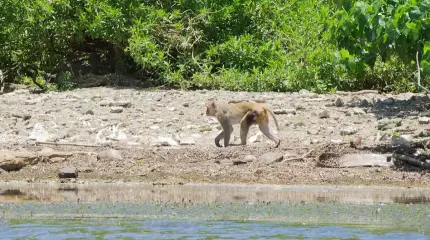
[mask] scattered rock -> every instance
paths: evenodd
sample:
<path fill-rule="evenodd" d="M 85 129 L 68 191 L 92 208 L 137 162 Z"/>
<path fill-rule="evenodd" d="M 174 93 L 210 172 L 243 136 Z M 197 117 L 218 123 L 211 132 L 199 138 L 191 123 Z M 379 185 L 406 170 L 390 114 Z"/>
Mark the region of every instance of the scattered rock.
<path fill-rule="evenodd" d="M 162 100 L 162 96 L 155 96 L 153 99 L 153 100 L 158 102 Z"/>
<path fill-rule="evenodd" d="M 301 89 L 299 92 L 299 94 L 304 94 L 302 95 L 308 94 L 311 92 L 305 89 Z"/>
<path fill-rule="evenodd" d="M 352 135 L 356 133 L 357 133 L 358 129 L 357 131 L 357 128 L 350 126 L 349 126 L 342 128 L 340 131 L 340 135 L 344 136 L 345 135 Z"/>
<path fill-rule="evenodd" d="M 420 124 L 428 124 L 430 122 L 430 118 L 428 117 L 422 117 L 418 118 L 419 125 Z"/>
<path fill-rule="evenodd" d="M 210 126 L 200 126 L 199 129 L 200 132 L 207 132 L 212 131 L 212 127 Z"/>
<path fill-rule="evenodd" d="M 115 160 L 123 160 L 123 158 L 120 151 L 113 149 L 107 149 L 102 151 L 97 154 L 97 160 L 106 160 L 110 161 Z"/>
<path fill-rule="evenodd" d="M 310 135 L 317 135 L 319 133 L 319 129 L 315 128 L 309 128 L 308 130 L 307 128 L 307 133 Z"/>
<path fill-rule="evenodd" d="M 344 106 L 344 102 L 343 102 L 342 98 L 338 97 L 337 98 L 334 103 L 334 104 L 336 107 L 340 107 Z"/>
<path fill-rule="evenodd" d="M 31 117 L 31 115 L 24 113 L 16 113 L 12 114 L 13 117 L 20 118 L 24 120 L 25 121 L 30 119 Z"/>
<path fill-rule="evenodd" d="M 87 110 L 87 112 L 86 110 L 84 114 L 87 115 L 94 115 L 94 111 L 92 110 Z"/>
<path fill-rule="evenodd" d="M 368 100 L 366 99 L 362 99 L 361 98 L 360 103 L 359 105 L 362 107 L 368 107 L 370 104 Z"/>
<path fill-rule="evenodd" d="M 345 154 L 340 157 L 339 162 L 339 166 L 337 166 L 342 168 L 342 167 L 346 168 L 351 167 L 362 167 L 364 166 L 371 167 L 377 166 L 382 167 L 389 167 L 393 165 L 393 161 L 388 162 L 387 160 L 387 156 L 386 155 L 378 154 Z"/>
<path fill-rule="evenodd" d="M 267 165 L 273 164 L 273 163 L 282 161 L 283 159 L 283 155 L 282 153 L 274 152 L 269 152 L 264 154 L 259 157 L 259 162 L 264 164 Z"/>
<path fill-rule="evenodd" d="M 223 165 L 233 165 L 233 161 L 229 159 L 218 159 L 214 161 L 216 162 L 215 163 Z"/>
<path fill-rule="evenodd" d="M 390 129 L 386 127 L 388 127 L 393 128 L 391 127 L 401 126 L 402 124 L 402 119 L 400 118 L 394 118 L 392 119 L 384 118 L 378 121 L 378 130 L 388 129 Z"/>
<path fill-rule="evenodd" d="M 194 145 L 196 144 L 194 140 L 192 139 L 194 138 L 188 137 L 184 137 L 182 138 L 181 138 L 179 142 L 180 142 L 180 145 Z"/>
<path fill-rule="evenodd" d="M 19 170 L 24 167 L 28 165 L 33 165 L 38 163 L 39 159 L 36 153 L 32 152 L 13 151 L 7 150 L 0 150 L 0 168 L 7 171 L 14 171 Z"/>
<path fill-rule="evenodd" d="M 42 124 L 38 123 L 37 122 L 34 126 L 32 131 L 28 139 L 37 141 L 42 142 L 43 142 L 47 141 L 50 137 L 48 132 L 43 128 Z"/>
<path fill-rule="evenodd" d="M 292 108 L 290 109 L 275 109 L 272 111 L 276 114 L 291 114 L 295 115 L 296 113 L 296 109 Z"/>
<path fill-rule="evenodd" d="M 362 109 L 360 108 L 353 108 L 352 111 L 355 115 L 363 115 L 367 113 Z"/>
<path fill-rule="evenodd" d="M 69 157 L 73 156 L 73 153 L 56 151 L 56 150 L 53 149 L 48 147 L 44 147 L 41 151 L 38 152 L 38 156 L 42 159 L 39 160 L 44 161 L 55 162 L 62 161 Z"/>
<path fill-rule="evenodd" d="M 60 178 L 77 178 L 78 176 L 78 170 L 74 167 L 65 167 L 61 169 L 60 170 L 58 176 Z"/>
<path fill-rule="evenodd" d="M 413 141 L 413 137 L 410 135 L 402 135 L 400 136 L 396 136 L 392 137 L 392 142 L 391 142 L 393 146 L 398 146 L 409 147 L 411 144 L 412 139 Z"/>
<path fill-rule="evenodd" d="M 100 106 L 119 107 L 126 108 L 128 108 L 132 106 L 131 102 L 127 101 L 104 101 L 100 103 Z"/>
<path fill-rule="evenodd" d="M 121 107 L 111 107 L 111 108 L 110 112 L 113 113 L 122 113 L 123 112 L 123 108 Z"/>
<path fill-rule="evenodd" d="M 319 118 L 329 118 L 330 116 L 330 114 L 328 110 L 324 110 L 318 114 Z"/>
<path fill-rule="evenodd" d="M 182 106 L 187 107 L 189 107 L 190 104 L 188 103 L 183 103 Z"/>
<path fill-rule="evenodd" d="M 179 145 L 178 142 L 171 138 L 163 137 L 159 137 L 155 143 L 154 146 L 175 146 Z"/>
<path fill-rule="evenodd" d="M 395 103 L 395 102 L 394 98 L 390 97 L 386 99 L 382 102 L 388 105 L 391 105 Z"/>
<path fill-rule="evenodd" d="M 257 160 L 257 159 L 258 158 L 253 155 L 248 155 L 244 157 L 242 161 L 246 163 L 253 162 Z"/>
<path fill-rule="evenodd" d="M 259 132 L 258 133 L 252 136 L 248 139 L 248 142 L 251 143 L 261 142 L 263 138 L 262 134 L 263 133 Z"/>

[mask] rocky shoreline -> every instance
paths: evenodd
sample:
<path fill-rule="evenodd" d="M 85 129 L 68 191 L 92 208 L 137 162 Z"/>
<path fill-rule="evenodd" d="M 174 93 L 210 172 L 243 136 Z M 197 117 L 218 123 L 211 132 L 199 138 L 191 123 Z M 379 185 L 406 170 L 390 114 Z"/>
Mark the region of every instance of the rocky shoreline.
<path fill-rule="evenodd" d="M 408 145 L 430 136 L 430 100 L 426 95 L 409 93 L 394 95 L 365 91 L 353 93 L 315 94 L 303 90 L 298 93 L 251 93 L 247 92 L 162 90 L 156 91 L 100 87 L 74 90 L 70 92 L 34 94 L 25 89 L 17 90 L 0 96 L 0 181 L 13 181 L 42 182 L 51 181 L 84 183 L 89 182 L 146 182 L 156 184 L 216 183 L 261 184 L 371 185 L 415 187 L 428 187 L 430 182 L 430 171 L 415 166 L 401 167 L 389 158 L 393 153 L 379 146 Z M 264 99 L 275 112 L 281 129 L 277 133 L 282 141 L 279 148 L 273 148 L 273 143 L 260 134 L 257 127 L 251 128 L 248 146 L 233 146 L 225 149 L 215 147 L 213 140 L 219 130 L 216 120 L 204 116 L 206 100 L 216 96 L 219 100 L 248 99 Z M 235 127 L 234 135 L 237 143 L 239 130 Z M 423 158 L 421 163 L 426 164 L 427 159 Z"/>

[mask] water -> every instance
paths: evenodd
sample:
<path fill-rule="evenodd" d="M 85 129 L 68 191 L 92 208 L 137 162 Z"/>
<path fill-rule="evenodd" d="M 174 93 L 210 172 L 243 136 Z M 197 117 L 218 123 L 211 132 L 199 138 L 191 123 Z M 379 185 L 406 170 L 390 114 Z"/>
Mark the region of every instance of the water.
<path fill-rule="evenodd" d="M 64 220 L 60 221 L 48 220 L 26 221 L 14 221 L 7 223 L 7 226 L 0 226 L 0 231 L 3 236 L 12 236 L 16 239 L 125 239 L 228 239 L 391 239 L 429 239 L 429 236 L 421 233 L 417 233 L 412 230 L 401 230 L 390 228 L 376 228 L 364 225 L 362 226 L 345 226 L 303 225 L 271 222 L 249 221 L 192 221 L 158 220 L 142 220 L 138 221 L 124 220 L 100 220 Z"/>
<path fill-rule="evenodd" d="M 331 187 L 278 186 L 187 185 L 181 186 L 160 186 L 125 184 L 65 185 L 0 183 L 0 239 L 430 239 L 430 189 Z"/>

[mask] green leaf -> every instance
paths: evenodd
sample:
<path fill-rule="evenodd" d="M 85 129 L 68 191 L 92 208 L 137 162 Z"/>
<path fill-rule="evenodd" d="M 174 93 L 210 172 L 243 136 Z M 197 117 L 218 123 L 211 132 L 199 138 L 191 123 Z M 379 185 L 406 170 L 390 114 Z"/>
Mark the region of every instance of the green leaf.
<path fill-rule="evenodd" d="M 430 41 L 426 41 L 424 44 L 423 53 L 424 55 L 427 54 L 428 51 L 429 53 L 430 49 Z"/>
<path fill-rule="evenodd" d="M 421 60 L 420 66 L 422 69 L 423 74 L 426 76 L 430 76 L 430 61 L 423 60 L 422 62 Z"/>

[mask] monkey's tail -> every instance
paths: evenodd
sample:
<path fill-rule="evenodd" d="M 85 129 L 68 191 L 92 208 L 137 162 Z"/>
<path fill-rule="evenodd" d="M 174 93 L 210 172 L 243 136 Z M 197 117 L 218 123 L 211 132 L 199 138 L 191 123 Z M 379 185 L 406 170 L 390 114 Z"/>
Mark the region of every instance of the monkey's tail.
<path fill-rule="evenodd" d="M 279 131 L 279 127 L 278 122 L 273 111 L 269 108 L 268 107 L 264 107 L 264 109 L 268 111 L 274 120 L 278 131 Z"/>

